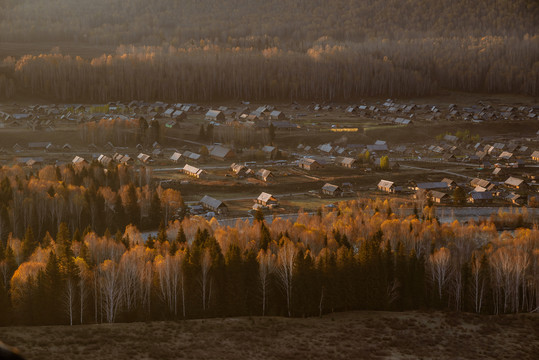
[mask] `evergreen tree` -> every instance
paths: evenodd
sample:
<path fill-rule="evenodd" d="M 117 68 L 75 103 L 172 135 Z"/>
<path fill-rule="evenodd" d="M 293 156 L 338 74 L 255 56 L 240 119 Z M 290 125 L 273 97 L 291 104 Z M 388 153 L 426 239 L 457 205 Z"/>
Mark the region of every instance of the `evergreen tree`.
<path fill-rule="evenodd" d="M 51 251 L 48 261 L 46 265 L 43 279 L 44 291 L 44 295 L 42 301 L 44 309 L 48 311 L 44 314 L 45 322 L 50 324 L 59 322 L 61 318 L 60 313 L 61 305 L 61 297 L 63 289 L 62 277 L 61 275 L 60 266 L 55 253 Z"/>
<path fill-rule="evenodd" d="M 157 192 L 158 191 L 154 191 L 151 201 L 150 206 L 149 216 L 150 218 L 150 225 L 153 229 L 154 228 L 158 226 L 161 219 L 162 219 L 161 202 L 161 201 Z"/>
<path fill-rule="evenodd" d="M 167 237 L 165 224 L 164 223 L 162 220 L 159 225 L 158 235 L 157 237 L 157 241 L 162 244 L 163 243 L 168 239 Z"/>
<path fill-rule="evenodd" d="M 124 206 L 127 216 L 128 222 L 136 226 L 140 226 L 140 207 L 138 203 L 137 191 L 133 183 L 128 184 L 126 204 L 125 202 Z"/>
<path fill-rule="evenodd" d="M 187 239 L 182 225 L 180 225 L 177 235 L 176 240 L 176 242 L 182 246 L 183 246 L 187 243 Z"/>
<path fill-rule="evenodd" d="M 31 227 L 28 227 L 25 233 L 25 234 L 22 245 L 23 257 L 24 259 L 28 259 L 37 247 L 38 245 L 34 237 L 33 231 L 32 231 Z"/>

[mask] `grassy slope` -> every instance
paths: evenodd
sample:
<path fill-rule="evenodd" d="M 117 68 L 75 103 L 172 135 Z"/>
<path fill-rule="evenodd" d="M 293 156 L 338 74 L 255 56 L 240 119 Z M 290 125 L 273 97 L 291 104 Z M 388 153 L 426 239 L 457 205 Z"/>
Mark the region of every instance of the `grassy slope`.
<path fill-rule="evenodd" d="M 471 314 L 362 312 L 332 314 L 321 318 L 296 319 L 280 318 L 238 318 L 102 325 L 0 328 L 0 339 L 9 344 L 18 346 L 28 359 L 169 359 L 353 359 L 376 358 L 426 358 L 447 359 L 464 358 L 531 359 L 539 353 L 539 315 L 476 316 Z"/>

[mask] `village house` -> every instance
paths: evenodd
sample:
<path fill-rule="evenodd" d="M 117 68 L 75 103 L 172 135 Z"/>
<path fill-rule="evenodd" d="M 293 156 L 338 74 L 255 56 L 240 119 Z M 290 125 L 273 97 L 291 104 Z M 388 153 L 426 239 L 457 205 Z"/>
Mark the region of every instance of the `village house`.
<path fill-rule="evenodd" d="M 75 156 L 72 161 L 72 164 L 75 165 L 81 165 L 88 164 L 88 162 L 83 158 L 79 156 Z"/>
<path fill-rule="evenodd" d="M 153 160 L 151 156 L 143 153 L 140 153 L 137 157 L 138 160 L 143 163 L 146 164 L 153 162 Z"/>
<path fill-rule="evenodd" d="M 323 166 L 315 160 L 313 159 L 303 157 L 298 163 L 298 166 L 302 169 L 312 171 L 310 170 L 315 170 L 320 168 Z"/>
<path fill-rule="evenodd" d="M 446 162 L 456 161 L 457 159 L 454 154 L 448 153 L 444 153 L 442 157 L 442 160 Z"/>
<path fill-rule="evenodd" d="M 445 182 L 426 182 L 424 183 L 416 183 L 416 184 L 412 186 L 412 190 L 423 190 L 428 191 L 436 189 L 447 189 L 449 185 Z"/>
<path fill-rule="evenodd" d="M 506 186 L 517 189 L 526 189 L 528 186 L 526 182 L 523 180 L 512 176 L 508 178 L 504 183 Z"/>
<path fill-rule="evenodd" d="M 505 199 L 516 205 L 520 206 L 524 204 L 525 202 L 525 197 L 519 194 L 511 193 Z"/>
<path fill-rule="evenodd" d="M 446 183 L 448 188 L 453 189 L 457 187 L 457 183 L 453 180 L 448 178 L 445 178 L 440 181 Z"/>
<path fill-rule="evenodd" d="M 205 195 L 201 200 L 200 202 L 204 209 L 210 210 L 214 212 L 219 215 L 224 215 L 228 213 L 228 207 L 221 201 L 207 195 Z"/>
<path fill-rule="evenodd" d="M 474 188 L 476 188 L 478 186 L 490 191 L 494 189 L 495 185 L 490 182 L 490 181 L 482 179 L 477 178 L 473 178 L 475 179 L 471 180 L 470 185 Z"/>
<path fill-rule="evenodd" d="M 190 165 L 186 164 L 182 170 L 182 172 L 190 176 L 197 178 L 202 178 L 206 176 L 206 171 Z"/>
<path fill-rule="evenodd" d="M 196 161 L 196 162 L 200 161 L 202 157 L 201 156 L 200 154 L 191 152 L 192 151 L 184 151 L 182 155 L 183 158 L 190 161 Z"/>
<path fill-rule="evenodd" d="M 260 205 L 270 207 L 270 208 L 278 205 L 278 200 L 272 195 L 268 193 L 264 192 L 262 192 L 258 197 L 255 202 Z"/>
<path fill-rule="evenodd" d="M 537 151 L 534 151 L 531 155 L 532 160 L 538 162 L 539 162 L 539 150 L 535 150 Z"/>
<path fill-rule="evenodd" d="M 222 122 L 225 120 L 225 116 L 223 112 L 219 110 L 209 110 L 205 115 L 205 120 L 210 121 L 218 122 Z"/>
<path fill-rule="evenodd" d="M 433 190 L 429 192 L 433 202 L 440 204 L 443 204 L 448 203 L 451 201 L 451 197 L 448 194 L 441 192 Z"/>
<path fill-rule="evenodd" d="M 170 159 L 172 162 L 177 163 L 179 162 L 182 156 L 182 154 L 178 152 L 175 152 L 171 155 Z"/>
<path fill-rule="evenodd" d="M 336 158 L 335 163 L 340 166 L 348 168 L 352 168 L 355 167 L 357 160 L 353 158 L 347 157 L 339 157 L 341 158 Z"/>
<path fill-rule="evenodd" d="M 327 183 L 321 188 L 322 194 L 334 197 L 342 196 L 343 192 L 343 191 L 339 186 Z"/>
<path fill-rule="evenodd" d="M 105 168 L 107 167 L 111 164 L 112 160 L 112 158 L 102 154 L 98 157 L 98 162 L 104 166 Z"/>
<path fill-rule="evenodd" d="M 493 198 L 491 191 L 477 192 L 473 191 L 475 192 L 471 192 L 468 198 L 468 202 L 475 204 L 487 204 L 492 202 Z"/>
<path fill-rule="evenodd" d="M 394 193 L 396 192 L 396 188 L 394 182 L 389 181 L 385 180 L 380 180 L 379 184 L 378 182 L 377 188 L 381 191 L 387 192 L 390 193 Z"/>
<path fill-rule="evenodd" d="M 229 159 L 233 158 L 236 156 L 235 152 L 231 149 L 217 145 L 213 146 L 212 146 L 207 150 L 209 150 L 209 154 L 212 158 L 223 161 Z"/>
<path fill-rule="evenodd" d="M 502 160 L 506 160 L 507 161 L 512 159 L 513 157 L 513 153 L 507 151 L 503 151 L 498 157 L 498 159 Z"/>
<path fill-rule="evenodd" d="M 266 158 L 273 159 L 276 157 L 277 153 L 277 147 L 267 145 L 262 148 L 262 151 L 266 157 Z"/>
<path fill-rule="evenodd" d="M 246 166 L 240 164 L 232 163 L 231 166 L 231 170 L 238 176 L 245 176 L 248 169 Z"/>
<path fill-rule="evenodd" d="M 271 120 L 285 120 L 286 118 L 285 114 L 280 111 L 276 110 L 273 110 L 269 115 Z"/>
<path fill-rule="evenodd" d="M 256 178 L 265 182 L 267 182 L 270 177 L 274 177 L 274 176 L 271 171 L 270 171 L 266 169 L 261 169 L 257 171 L 256 170 L 255 176 Z"/>

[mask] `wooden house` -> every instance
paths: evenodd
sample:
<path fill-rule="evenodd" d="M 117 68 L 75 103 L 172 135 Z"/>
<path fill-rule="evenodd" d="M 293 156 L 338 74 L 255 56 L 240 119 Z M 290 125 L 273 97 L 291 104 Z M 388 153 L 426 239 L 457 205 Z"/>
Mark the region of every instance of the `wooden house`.
<path fill-rule="evenodd" d="M 322 194 L 334 197 L 341 196 L 342 196 L 343 192 L 343 191 L 339 186 L 327 183 L 321 188 Z"/>
<path fill-rule="evenodd" d="M 312 171 L 310 170 L 315 170 L 320 168 L 323 166 L 315 160 L 313 159 L 303 157 L 298 163 L 298 166 L 302 169 Z"/>
<path fill-rule="evenodd" d="M 221 201 L 211 197 L 207 195 L 205 195 L 201 200 L 200 202 L 204 209 L 210 210 L 216 213 L 216 214 L 223 215 L 228 213 L 228 207 Z"/>

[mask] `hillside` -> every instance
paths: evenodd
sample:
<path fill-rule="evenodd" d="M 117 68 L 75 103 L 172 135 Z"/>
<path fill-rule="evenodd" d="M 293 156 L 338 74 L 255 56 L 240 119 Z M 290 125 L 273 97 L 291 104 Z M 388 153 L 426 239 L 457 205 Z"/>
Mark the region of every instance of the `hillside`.
<path fill-rule="evenodd" d="M 445 90 L 455 91 L 536 95 L 539 91 L 539 2 L 532 0 L 443 0 L 439 1 L 415 0 L 334 0 L 330 1 L 260 0 L 158 0 L 150 2 L 139 0 L 68 0 L 5 0 L 0 3 L 0 59 L 5 59 L 0 64 L 0 100 L 13 100 L 21 95 L 65 102 L 105 102 L 132 99 L 205 102 L 222 100 L 355 101 L 364 97 L 406 97 L 435 95 Z"/>
<path fill-rule="evenodd" d="M 351 312 L 330 315 L 320 318 L 295 319 L 267 317 L 191 320 L 180 322 L 155 322 L 103 325 L 0 328 L 0 339 L 12 345 L 18 346 L 28 359 L 133 359 L 380 359 L 390 358 L 483 359 L 490 358 L 531 360 L 539 351 L 538 328 L 539 320 L 537 314 L 529 315 L 480 316 L 468 314 L 428 313 Z"/>
<path fill-rule="evenodd" d="M 157 0 L 153 1 L 131 0 L 97 0 L 93 1 L 75 0 L 7 0 L 0 2 L 0 41 L 78 41 L 93 44 L 133 44 L 160 45 L 166 42 L 178 46 L 189 40 L 207 39 L 224 42 L 228 40 L 268 35 L 267 39 L 259 40 L 261 45 L 290 46 L 295 49 L 301 48 L 305 49 L 315 40 L 322 36 L 329 36 L 339 41 L 361 41 L 373 38 L 387 38 L 391 39 L 425 37 L 494 36 L 536 34 L 539 17 L 539 4 L 533 0 L 442 0 L 438 1 L 418 0 L 330 0 L 284 0 Z"/>

